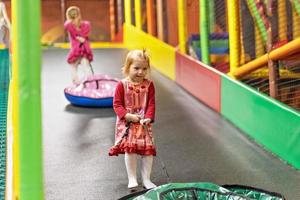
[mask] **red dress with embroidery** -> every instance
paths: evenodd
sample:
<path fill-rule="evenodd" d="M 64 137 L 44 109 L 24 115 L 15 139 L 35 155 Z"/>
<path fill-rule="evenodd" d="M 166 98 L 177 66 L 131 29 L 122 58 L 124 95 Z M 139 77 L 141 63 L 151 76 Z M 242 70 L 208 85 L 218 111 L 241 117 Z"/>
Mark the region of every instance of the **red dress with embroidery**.
<path fill-rule="evenodd" d="M 153 82 L 145 78 L 144 81 L 138 84 L 134 84 L 130 82 L 126 79 L 124 79 L 118 83 L 115 92 L 113 106 L 117 116 L 115 135 L 115 145 L 110 149 L 109 154 L 111 156 L 127 153 L 134 153 L 142 155 L 156 155 L 156 149 L 154 145 L 152 133 L 152 123 L 146 126 L 139 123 L 132 123 L 126 124 L 125 115 L 128 113 L 134 114 L 138 114 L 142 116 L 142 118 L 151 118 L 153 123 L 155 115 L 155 91 Z"/>
<path fill-rule="evenodd" d="M 90 47 L 89 40 L 89 35 L 91 27 L 90 23 L 87 21 L 82 21 L 80 25 L 79 30 L 72 22 L 68 21 L 64 24 L 64 28 L 68 31 L 70 43 L 71 43 L 71 48 L 67 58 L 67 63 L 71 64 L 75 62 L 80 58 L 84 57 L 90 61 L 90 63 L 93 59 L 93 54 Z M 85 42 L 81 43 L 75 38 L 78 36 L 85 38 Z"/>

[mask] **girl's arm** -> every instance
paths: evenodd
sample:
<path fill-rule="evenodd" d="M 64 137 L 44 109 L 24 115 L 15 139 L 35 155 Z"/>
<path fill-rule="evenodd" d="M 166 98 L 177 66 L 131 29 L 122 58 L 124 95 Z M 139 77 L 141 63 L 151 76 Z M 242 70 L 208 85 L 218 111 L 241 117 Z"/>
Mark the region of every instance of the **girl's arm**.
<path fill-rule="evenodd" d="M 148 103 L 146 112 L 144 118 L 146 119 L 148 118 L 152 120 L 152 122 L 154 122 L 155 116 L 155 90 L 153 82 L 151 82 L 148 89 Z"/>
<path fill-rule="evenodd" d="M 70 36 L 74 38 L 74 34 L 71 30 L 71 21 L 67 20 L 64 24 L 64 28 L 68 33 Z"/>
<path fill-rule="evenodd" d="M 122 82 L 120 81 L 117 85 L 116 89 L 115 90 L 113 102 L 113 107 L 115 112 L 120 119 L 125 117 L 125 116 L 127 112 L 124 106 L 124 88 Z"/>
<path fill-rule="evenodd" d="M 64 25 L 64 29 L 68 31 L 69 31 L 69 27 L 70 21 L 68 20 L 66 21 L 65 21 Z"/>
<path fill-rule="evenodd" d="M 86 21 L 81 22 L 83 23 L 80 33 L 80 35 L 78 36 L 85 38 L 83 39 L 88 40 L 88 38 L 91 28 L 90 22 Z"/>

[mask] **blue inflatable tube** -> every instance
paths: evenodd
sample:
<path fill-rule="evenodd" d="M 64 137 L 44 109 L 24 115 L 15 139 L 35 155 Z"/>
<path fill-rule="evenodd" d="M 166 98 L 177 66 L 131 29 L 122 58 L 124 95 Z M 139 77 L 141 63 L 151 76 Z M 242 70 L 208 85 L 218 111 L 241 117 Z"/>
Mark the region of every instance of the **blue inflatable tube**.
<path fill-rule="evenodd" d="M 79 85 L 75 85 L 68 87 L 64 89 L 64 94 L 67 100 L 72 104 L 77 106 L 86 107 L 112 107 L 113 105 L 113 101 L 114 91 L 118 83 L 118 79 L 112 78 L 106 75 L 92 75 L 89 77 Z"/>
<path fill-rule="evenodd" d="M 96 99 L 85 97 L 74 96 L 69 94 L 65 93 L 65 96 L 68 101 L 72 104 L 77 106 L 86 107 L 112 107 L 113 105 L 113 97 L 102 98 L 100 99 Z"/>

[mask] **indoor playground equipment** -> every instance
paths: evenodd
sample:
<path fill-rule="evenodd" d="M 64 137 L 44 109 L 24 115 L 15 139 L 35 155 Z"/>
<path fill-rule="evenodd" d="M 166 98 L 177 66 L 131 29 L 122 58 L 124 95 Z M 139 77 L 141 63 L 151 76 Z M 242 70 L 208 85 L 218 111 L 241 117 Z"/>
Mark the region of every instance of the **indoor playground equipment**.
<path fill-rule="evenodd" d="M 159 186 L 153 189 L 137 192 L 120 198 L 120 200 L 141 200 L 145 199 L 158 200 L 165 200 L 188 199 L 200 199 L 211 200 L 216 199 L 229 200 L 233 199 L 254 200 L 261 200 L 265 199 L 276 200 L 286 200 L 281 194 L 267 191 L 256 188 L 239 185 L 225 185 L 221 186 L 211 183 L 198 182 L 196 183 L 171 183 Z"/>
<path fill-rule="evenodd" d="M 299 53 L 299 38 L 300 34 L 299 29 L 299 1 L 277 1 L 266 3 L 262 1 L 246 0 L 248 1 L 241 1 L 241 9 L 238 11 L 240 16 L 236 19 L 240 22 L 240 31 L 233 33 L 236 36 L 231 41 L 233 44 L 235 42 L 240 50 L 237 55 L 241 58 L 234 57 L 234 62 L 238 67 L 231 66 L 231 74 L 236 78 L 264 93 L 289 105 L 298 110 L 300 109 L 299 93 L 300 89 L 299 81 L 300 75 L 299 70 L 300 66 Z"/>
<path fill-rule="evenodd" d="M 229 72 L 229 62 L 228 58 L 229 54 L 229 46 L 228 37 L 229 37 L 227 24 L 226 11 L 226 1 L 201 1 L 199 9 L 200 13 L 199 18 L 199 34 L 190 34 L 188 42 L 188 53 L 191 55 L 196 55 L 196 58 L 204 63 L 212 66 L 216 69 L 224 73 Z"/>
<path fill-rule="evenodd" d="M 7 140 L 6 136 L 7 124 L 8 97 L 9 83 L 9 54 L 8 49 L 0 49 L 0 86 L 1 84 L 0 91 L 0 178 L 0 188 L 5 188 L 6 182 L 5 178 L 6 174 L 6 166 L 7 156 L 6 152 L 7 144 L 6 140 Z M 2 190 L 0 190 L 0 199 L 4 199 L 6 193 Z"/>
<path fill-rule="evenodd" d="M 176 32 L 178 39 L 176 46 L 171 46 L 160 35 L 167 26 L 163 24 L 166 20 L 167 8 L 162 5 L 170 1 L 155 1 L 147 0 L 147 23 L 145 28 L 142 23 L 144 16 L 141 10 L 141 1 L 123 0 L 125 1 L 109 1 L 109 5 L 114 5 L 110 9 L 102 10 L 111 12 L 110 22 L 122 22 L 122 45 L 128 49 L 145 48 L 150 51 L 151 63 L 159 73 L 169 78 L 207 106 L 225 118 L 264 148 L 298 170 L 300 169 L 299 151 L 300 139 L 299 127 L 300 121 L 300 80 L 299 50 L 300 46 L 300 9 L 299 0 L 266 1 L 260 0 L 206 0 L 192 1 L 178 0 L 175 11 L 176 20 L 170 21 L 171 26 L 176 27 L 176 31 L 168 31 L 169 36 Z M 43 160 L 41 88 L 41 15 L 40 4 L 51 1 L 29 0 L 23 1 L 11 0 L 13 28 L 12 55 L 12 76 L 9 87 L 9 94 L 1 92 L 1 106 L 7 109 L 8 117 L 1 111 L 1 137 L 11 136 L 14 141 L 3 145 L 9 139 L 1 138 L 1 178 L 0 197 L 6 196 L 7 200 L 17 199 L 24 200 L 44 200 L 44 171 Z M 85 105 L 93 101 L 92 106 L 96 106 L 94 100 L 99 88 L 104 89 L 101 85 L 103 81 L 96 79 L 90 79 L 78 88 L 66 88 L 65 92 L 67 96 L 72 98 L 71 103 Z M 199 24 L 199 32 L 195 39 L 186 33 L 188 25 L 186 15 L 187 8 L 192 2 L 198 2 Z M 169 187 L 174 188 L 182 187 L 188 196 L 189 192 L 185 187 L 193 187 L 188 183 L 181 185 L 167 185 L 153 189 L 143 195 L 173 194 L 167 192 Z M 244 188 L 240 189 L 211 184 L 208 188 L 216 192 L 227 191 L 233 195 L 242 195 Z M 45 44 L 51 44 L 58 38 L 64 37 L 60 29 L 53 29 L 45 35 Z M 197 57 L 201 57 L 201 62 L 187 55 L 187 47 L 188 37 Z M 257 195 L 264 194 L 274 195 L 274 199 L 283 198 L 274 193 L 263 192 L 259 190 Z M 216 70 L 218 65 L 226 66 L 229 73 L 225 74 L 223 70 Z M 110 80 L 109 86 L 110 90 L 104 93 L 111 94 L 115 81 Z M 111 96 L 107 98 L 105 104 L 111 103 Z M 157 16 L 157 20 L 152 20 L 149 16 Z M 62 16 L 58 14 L 59 22 L 63 21 Z M 211 36 L 221 34 L 219 39 Z M 3 154 L 12 151 L 10 155 Z M 114 13 L 121 14 L 113 17 Z M 96 90 L 90 92 L 91 88 Z M 96 1 L 102 3 L 106 1 Z"/>
<path fill-rule="evenodd" d="M 299 38 L 300 34 L 299 29 L 299 10 L 300 6 L 299 2 L 295 0 L 287 1 L 286 0 L 269 2 L 258 0 L 243 0 L 238 3 L 234 1 L 227 2 L 223 0 L 208 1 L 204 0 L 200 3 L 199 34 L 193 34 L 189 36 L 188 51 L 190 55 L 206 64 L 210 65 L 216 69 L 233 77 L 251 86 L 264 93 L 289 105 L 298 110 L 300 109 L 300 86 L 299 81 L 300 77 L 299 42 Z M 225 36 L 229 36 L 230 40 L 229 42 Z"/>
<path fill-rule="evenodd" d="M 212 33 L 208 36 L 209 40 L 209 54 L 213 61 L 211 63 L 212 66 L 222 72 L 225 73 L 229 72 L 229 66 L 227 60 L 229 52 L 228 33 L 226 32 L 218 33 Z M 196 59 L 201 60 L 203 56 L 202 57 L 201 39 L 199 34 L 192 34 L 189 39 L 188 42 L 189 50 L 189 54 L 193 55 L 192 51 L 193 53 L 194 51 L 194 56 L 196 53 Z"/>
<path fill-rule="evenodd" d="M 77 106 L 90 107 L 111 107 L 113 104 L 113 99 L 114 91 L 118 82 L 118 79 L 112 78 L 110 76 L 106 75 L 91 75 L 84 81 L 79 85 L 72 86 L 65 88 L 64 92 L 65 96 L 70 103 Z"/>

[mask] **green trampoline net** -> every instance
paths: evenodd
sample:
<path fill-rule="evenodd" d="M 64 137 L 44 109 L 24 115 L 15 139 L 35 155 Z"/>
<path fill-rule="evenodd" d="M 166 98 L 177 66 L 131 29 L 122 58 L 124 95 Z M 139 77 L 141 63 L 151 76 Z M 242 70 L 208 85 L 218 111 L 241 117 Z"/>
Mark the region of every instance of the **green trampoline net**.
<path fill-rule="evenodd" d="M 200 182 L 196 183 L 171 183 L 163 185 L 147 191 L 143 191 L 136 193 L 131 194 L 124 197 L 120 198 L 120 200 L 283 200 L 285 199 L 281 194 L 273 192 L 266 191 L 261 189 L 251 187 L 239 185 L 227 185 L 221 186 L 211 183 L 207 183 Z"/>
<path fill-rule="evenodd" d="M 9 54 L 8 49 L 1 49 L 0 52 L 0 200 L 4 200 L 5 199 L 6 167 L 6 141 L 7 111 L 8 98 L 9 78 Z"/>

